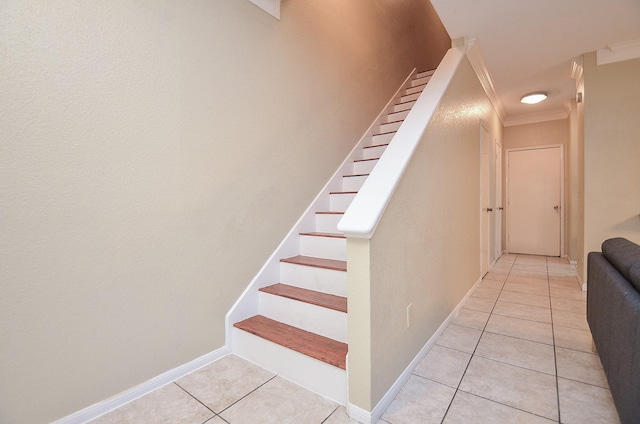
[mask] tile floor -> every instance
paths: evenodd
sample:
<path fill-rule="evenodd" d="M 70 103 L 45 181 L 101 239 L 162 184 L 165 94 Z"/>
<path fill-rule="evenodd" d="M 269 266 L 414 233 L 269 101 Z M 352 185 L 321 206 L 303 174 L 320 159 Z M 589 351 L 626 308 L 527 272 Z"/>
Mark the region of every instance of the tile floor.
<path fill-rule="evenodd" d="M 563 259 L 516 255 L 504 255 L 486 276 L 409 379 L 382 417 L 381 424 L 424 423 L 528 423 L 619 423 L 598 356 L 591 351 L 591 339 L 585 316 L 586 294 L 580 290 L 573 268 Z M 92 424 L 133 423 L 237 424 L 242 423 L 322 423 L 329 424 L 352 423 L 342 407 L 235 356 L 229 355 L 204 368 L 95 420 Z"/>

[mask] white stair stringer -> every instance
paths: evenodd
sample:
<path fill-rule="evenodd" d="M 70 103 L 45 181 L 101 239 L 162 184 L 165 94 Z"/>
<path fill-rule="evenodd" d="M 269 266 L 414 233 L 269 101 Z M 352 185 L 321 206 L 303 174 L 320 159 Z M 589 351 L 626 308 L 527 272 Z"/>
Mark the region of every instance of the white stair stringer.
<path fill-rule="evenodd" d="M 347 375 L 346 371 L 254 335 L 236 328 L 232 328 L 233 334 L 233 344 L 231 349 L 233 353 L 250 361 L 299 385 L 328 398 L 342 405 L 347 405 Z"/>
<path fill-rule="evenodd" d="M 347 278 L 346 267 L 346 240 L 336 228 L 353 200 L 400 127 L 430 78 L 430 73 L 416 74 L 414 69 L 371 125 L 333 176 L 281 243 L 226 316 L 226 342 L 230 351 L 302 386 L 347 406 L 347 373 L 344 369 L 347 350 L 347 329 L 348 319 L 346 311 Z"/>

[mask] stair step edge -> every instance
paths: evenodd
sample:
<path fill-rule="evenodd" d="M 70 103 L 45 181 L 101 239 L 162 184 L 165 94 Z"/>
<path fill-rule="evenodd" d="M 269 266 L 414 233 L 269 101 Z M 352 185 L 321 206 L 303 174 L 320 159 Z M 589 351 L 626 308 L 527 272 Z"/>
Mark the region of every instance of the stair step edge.
<path fill-rule="evenodd" d="M 258 289 L 262 292 L 322 307 L 340 312 L 347 313 L 347 298 L 330 294 L 293 286 L 281 283 L 276 283 L 276 284 Z"/>
<path fill-rule="evenodd" d="M 342 271 L 346 272 L 347 268 L 347 262 L 339 260 L 313 257 L 299 255 L 293 257 L 280 259 L 280 262 L 326 269 L 333 270 Z"/>
<path fill-rule="evenodd" d="M 346 356 L 348 348 L 347 344 L 297 328 L 265 317 L 260 315 L 257 315 L 234 324 L 235 327 L 252 334 L 326 363 L 342 369 L 346 369 Z"/>
<path fill-rule="evenodd" d="M 338 233 L 316 232 L 300 232 L 299 235 L 302 236 L 324 237 L 329 238 L 338 238 L 343 239 L 347 237 L 344 234 Z"/>

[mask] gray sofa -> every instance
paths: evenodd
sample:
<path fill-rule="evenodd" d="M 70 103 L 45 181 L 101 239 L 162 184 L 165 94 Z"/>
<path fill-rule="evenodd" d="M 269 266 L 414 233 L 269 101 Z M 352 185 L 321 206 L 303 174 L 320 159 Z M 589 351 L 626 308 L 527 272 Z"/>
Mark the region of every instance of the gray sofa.
<path fill-rule="evenodd" d="M 622 238 L 613 238 L 605 241 L 602 245 L 602 252 L 590 252 L 588 256 L 587 279 L 588 283 L 587 302 L 587 318 L 594 342 L 602 363 L 620 419 L 622 424 L 640 423 L 640 246 Z"/>

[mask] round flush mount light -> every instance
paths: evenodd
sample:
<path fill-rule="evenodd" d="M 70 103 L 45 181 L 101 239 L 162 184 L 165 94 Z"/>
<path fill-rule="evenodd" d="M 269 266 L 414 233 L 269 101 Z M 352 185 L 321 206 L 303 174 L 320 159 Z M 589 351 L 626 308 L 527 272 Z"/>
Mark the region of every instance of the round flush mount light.
<path fill-rule="evenodd" d="M 548 94 L 545 92 L 537 92 L 535 93 L 531 93 L 524 96 L 520 99 L 521 103 L 530 104 L 536 104 L 545 100 L 548 98 Z"/>

